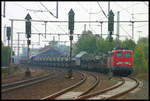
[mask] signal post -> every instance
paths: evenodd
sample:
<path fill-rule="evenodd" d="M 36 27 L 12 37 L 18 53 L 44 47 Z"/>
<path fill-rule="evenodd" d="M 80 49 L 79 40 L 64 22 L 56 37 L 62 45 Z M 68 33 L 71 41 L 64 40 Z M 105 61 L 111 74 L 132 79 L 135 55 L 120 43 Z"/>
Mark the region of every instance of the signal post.
<path fill-rule="evenodd" d="M 25 73 L 25 77 L 28 77 L 26 78 L 31 77 L 31 71 L 29 69 L 29 54 L 30 50 L 29 45 L 31 44 L 31 40 L 28 39 L 31 37 L 31 24 L 30 19 L 32 19 L 30 15 L 29 16 L 29 12 L 25 18 L 26 20 L 25 24 L 26 28 L 25 26 L 26 31 L 24 32 L 26 32 L 27 40 L 28 49 L 27 60 L 27 68 Z"/>
<path fill-rule="evenodd" d="M 73 10 L 71 9 L 68 14 L 69 16 L 69 24 L 68 22 L 69 26 L 68 27 L 70 35 L 69 40 L 70 38 L 70 60 L 69 58 L 70 62 L 70 67 L 69 65 L 70 68 L 68 72 L 68 77 L 71 78 L 72 78 L 72 68 L 71 70 L 72 66 L 72 42 L 73 38 L 74 24 L 74 16 L 75 14 Z"/>
<path fill-rule="evenodd" d="M 9 41 L 10 43 L 11 31 L 11 27 L 7 27 L 7 34 L 8 46 L 8 48 L 10 44 Z M 8 55 L 8 62 L 10 66 L 10 62 L 9 53 Z M 11 51 L 11 50 L 10 49 L 10 51 Z"/>
<path fill-rule="evenodd" d="M 113 39 L 112 34 L 113 36 L 114 26 L 114 14 L 112 10 L 110 10 L 108 16 L 108 28 L 109 36 L 109 40 L 110 44 L 112 44 Z M 110 67 L 108 75 L 110 80 L 112 79 L 113 74 L 112 69 L 112 65 L 109 65 L 109 69 Z M 112 49 L 111 50 L 109 54 L 109 58 L 111 62 L 111 56 L 110 56 Z M 112 63 L 110 62 L 109 62 L 110 64 Z M 113 45 L 111 45 L 111 46 L 112 46 Z"/>

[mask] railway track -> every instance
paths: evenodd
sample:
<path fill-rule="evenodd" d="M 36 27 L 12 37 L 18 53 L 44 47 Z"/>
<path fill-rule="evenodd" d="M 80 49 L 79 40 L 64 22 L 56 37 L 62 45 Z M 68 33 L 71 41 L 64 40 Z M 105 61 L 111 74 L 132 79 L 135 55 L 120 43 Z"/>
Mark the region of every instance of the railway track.
<path fill-rule="evenodd" d="M 115 85 L 109 88 L 107 88 L 103 90 L 98 91 L 91 94 L 86 95 L 76 98 L 76 100 L 85 99 L 91 100 L 96 99 L 100 99 L 105 100 L 110 99 L 114 99 L 121 96 L 122 95 L 123 95 L 133 90 L 139 86 L 139 81 L 137 79 L 129 77 L 124 77 L 120 79 L 122 80 L 121 81 Z"/>
<path fill-rule="evenodd" d="M 139 83 L 138 80 L 135 79 L 130 77 L 131 78 L 124 77 L 120 78 L 119 83 L 117 79 L 117 83 L 110 87 L 102 90 L 101 87 L 101 83 L 98 83 L 103 81 L 101 80 L 100 82 L 99 77 L 101 77 L 101 76 L 94 73 L 88 72 L 80 72 L 82 75 L 82 76 L 76 84 L 74 83 L 71 84 L 65 87 L 69 87 L 67 88 L 58 90 L 56 92 L 50 93 L 47 92 L 47 94 L 40 95 L 39 99 L 43 100 L 52 99 L 57 99 L 55 100 L 64 99 L 72 99 L 76 100 L 85 99 L 104 99 L 102 100 L 110 99 L 114 99 L 119 97 L 124 94 L 125 94 L 134 89 L 137 87 L 138 87 Z M 27 83 L 23 83 L 23 81 L 18 82 L 13 84 L 13 83 L 5 85 L 2 85 L 2 93 L 4 93 L 10 91 L 14 89 L 16 89 L 15 92 L 17 89 L 17 88 L 23 87 L 34 84 L 36 83 L 44 81 L 44 79 L 47 80 L 56 76 L 56 75 L 60 75 L 57 73 L 53 74 L 53 71 L 50 76 L 50 74 L 49 74 L 44 77 L 48 76 L 45 79 L 42 75 L 40 78 L 41 78 L 41 81 L 40 80 L 39 78 L 35 78 L 30 81 L 24 80 Z M 62 70 L 56 69 L 56 71 L 62 72 L 62 71 L 66 72 L 68 70 Z M 99 87 L 101 90 L 98 91 Z M 33 97 L 31 98 L 35 98 L 37 97 Z M 43 80 L 42 81 L 42 76 L 43 78 Z M 52 95 L 47 95 L 50 94 Z M 77 72 L 79 73 L 79 71 Z M 70 79 L 69 81 L 71 81 Z M 54 76 L 51 76 L 52 75 Z M 70 86 L 71 85 L 73 86 Z"/>
<path fill-rule="evenodd" d="M 55 73 L 53 72 L 49 73 L 51 74 L 47 74 L 39 77 L 35 77 L 30 79 L 24 80 L 19 81 L 7 84 L 3 84 L 2 87 L 2 93 L 3 93 L 16 89 L 27 86 L 41 82 L 49 79 L 54 77 L 55 75 Z"/>
<path fill-rule="evenodd" d="M 23 80 L 30 79 L 28 78 L 26 78 L 24 72 L 25 74 L 25 70 L 23 71 L 22 71 L 18 73 L 11 75 L 8 76 L 4 78 L 2 78 L 2 85 L 5 85 L 6 84 L 15 82 Z M 45 74 L 51 71 L 46 71 L 39 69 L 31 69 L 31 77 L 30 78 L 32 78 L 40 76 Z"/>
<path fill-rule="evenodd" d="M 88 73 L 88 77 L 86 72 L 86 74 L 84 73 L 82 73 L 82 75 L 83 79 L 79 82 L 70 87 L 64 89 L 51 95 L 47 96 L 43 98 L 42 99 L 42 100 L 55 99 L 73 99 L 77 97 L 85 95 L 90 92 L 93 88 L 95 88 L 100 81 L 99 78 L 100 77 L 91 73 Z M 82 87 L 83 89 L 83 86 L 85 86 L 85 84 L 90 82 L 91 78 L 93 79 L 94 77 L 94 81 L 91 81 L 92 83 L 88 88 L 87 90 L 87 86 L 83 91 Z M 82 91 L 80 90 L 82 89 Z"/>
<path fill-rule="evenodd" d="M 66 69 L 59 69 L 56 68 L 52 70 L 56 70 L 55 75 L 52 79 L 45 80 L 44 82 L 40 82 L 36 84 L 31 85 L 24 87 L 23 87 L 19 89 L 15 89 L 11 91 L 5 92 L 7 93 L 2 93 L 2 99 L 40 99 L 51 94 L 55 94 L 54 93 L 59 91 L 70 86 L 71 85 L 72 85 L 78 82 L 82 79 L 82 77 L 81 73 L 77 72 L 74 72 L 73 75 L 74 79 L 71 79 L 65 78 L 65 76 L 68 70 Z M 30 94 L 29 92 L 30 90 Z"/>

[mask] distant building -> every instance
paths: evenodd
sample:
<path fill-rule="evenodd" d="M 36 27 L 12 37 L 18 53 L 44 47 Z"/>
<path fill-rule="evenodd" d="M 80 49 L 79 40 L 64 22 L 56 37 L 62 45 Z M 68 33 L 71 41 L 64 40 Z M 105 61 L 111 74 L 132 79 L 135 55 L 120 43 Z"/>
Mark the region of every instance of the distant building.
<path fill-rule="evenodd" d="M 34 56 L 34 55 L 38 54 L 40 49 L 38 48 L 34 48 L 29 51 L 31 52 L 30 56 Z"/>
<path fill-rule="evenodd" d="M 44 48 L 40 49 L 38 54 L 35 56 L 61 56 L 61 53 L 54 48 L 50 45 L 46 46 Z"/>
<path fill-rule="evenodd" d="M 40 49 L 39 52 L 40 53 L 41 53 L 51 48 L 54 48 L 50 45 L 46 46 L 45 47 Z"/>

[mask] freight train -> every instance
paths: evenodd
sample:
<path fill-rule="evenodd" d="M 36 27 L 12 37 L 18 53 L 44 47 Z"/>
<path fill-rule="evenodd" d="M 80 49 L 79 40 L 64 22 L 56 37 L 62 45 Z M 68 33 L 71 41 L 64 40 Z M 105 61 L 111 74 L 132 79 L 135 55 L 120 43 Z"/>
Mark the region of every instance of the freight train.
<path fill-rule="evenodd" d="M 47 67 L 48 68 L 55 68 L 53 67 L 61 68 L 65 68 L 80 69 L 92 71 L 95 71 L 103 73 L 107 73 L 110 71 L 115 75 L 127 76 L 131 74 L 133 71 L 133 51 L 131 50 L 123 50 L 118 49 L 114 50 L 105 54 L 98 55 L 94 54 L 89 54 L 86 52 L 81 52 L 75 56 L 73 58 L 71 63 L 70 60 L 68 56 L 35 56 L 30 58 L 30 65 L 35 66 L 43 66 L 43 68 Z M 24 60 L 23 60 L 19 63 L 26 64 Z M 71 68 L 70 66 L 71 64 Z"/>
<path fill-rule="evenodd" d="M 76 67 L 80 68 L 84 68 L 88 70 L 100 71 L 100 72 L 104 73 L 108 73 L 110 71 L 115 75 L 126 76 L 130 75 L 133 71 L 133 51 L 131 50 L 122 50 L 119 49 L 111 51 L 106 54 L 99 55 L 87 54 L 86 52 L 82 52 L 76 56 L 75 63 Z"/>

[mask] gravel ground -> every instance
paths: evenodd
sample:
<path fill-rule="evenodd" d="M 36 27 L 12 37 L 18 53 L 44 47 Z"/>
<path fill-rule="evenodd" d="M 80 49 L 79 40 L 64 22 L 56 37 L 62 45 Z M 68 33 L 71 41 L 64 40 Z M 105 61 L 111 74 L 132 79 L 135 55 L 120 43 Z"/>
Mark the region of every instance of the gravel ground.
<path fill-rule="evenodd" d="M 81 79 L 81 74 L 77 73 L 78 72 L 73 72 L 74 79 L 65 79 L 66 69 L 65 72 L 57 73 L 59 75 L 53 79 L 48 80 L 34 85 L 33 86 L 29 86 L 22 88 L 18 90 L 16 90 L 6 93 L 2 94 L 2 99 L 38 99 L 43 98 L 54 93 L 59 91 L 76 83 L 80 81 Z M 140 89 L 133 93 L 129 92 L 128 94 L 121 96 L 123 97 L 117 98 L 118 100 L 123 99 L 147 99 L 149 98 L 148 94 L 149 90 L 148 83 L 148 79 L 137 78 L 144 83 L 143 85 Z M 91 93 L 92 93 L 112 86 L 119 82 L 119 78 L 115 77 L 113 77 L 110 81 L 107 75 L 99 74 L 101 73 L 95 73 L 100 76 L 100 82 L 97 87 L 90 92 Z M 88 87 L 92 83 L 87 83 L 87 86 L 80 87 L 83 89 Z M 92 79 L 92 76 L 91 78 L 88 79 Z M 78 88 L 75 89 L 78 90 Z M 26 93 L 29 92 L 31 93 Z"/>
<path fill-rule="evenodd" d="M 84 83 L 78 86 L 71 91 L 73 92 L 84 92 L 87 88 L 91 87 L 96 80 L 93 76 L 87 73 L 86 76 L 87 74 L 87 78 Z M 89 83 L 89 81 L 90 81 L 90 82 Z"/>
<path fill-rule="evenodd" d="M 133 93 L 132 91 L 127 94 L 126 94 L 121 97 L 116 99 L 121 99 L 136 100 L 148 100 L 149 98 L 149 85 L 148 74 L 141 74 L 141 77 L 138 77 L 134 75 L 134 77 L 138 79 L 138 80 L 142 82 L 140 86 L 141 87 L 135 90 L 134 91 Z M 145 76 L 142 76 L 143 75 Z"/>
<path fill-rule="evenodd" d="M 7 77 L 3 78 L 2 79 L 2 84 L 5 84 L 14 82 L 27 79 L 26 77 L 25 79 L 25 69 L 21 69 L 21 71 L 20 69 L 21 73 L 19 72 L 16 73 Z M 43 74 L 44 74 L 44 70 L 40 69 L 30 69 L 31 71 L 31 78 L 34 77 L 39 76 Z"/>
<path fill-rule="evenodd" d="M 109 76 L 99 73 L 94 73 L 98 75 L 100 79 L 100 83 L 92 90 L 91 90 L 89 94 L 92 93 L 99 91 L 112 86 L 116 84 L 118 82 L 119 78 L 115 77 L 113 77 L 110 81 L 108 77 Z"/>
<path fill-rule="evenodd" d="M 50 79 L 48 80 L 37 84 L 33 84 L 35 85 L 25 87 L 15 90 L 2 94 L 2 99 L 38 99 L 43 98 L 58 91 L 62 90 L 62 89 L 70 86 L 80 81 L 82 77 L 80 76 L 82 75 L 76 72 L 75 71 L 73 75 L 74 77 L 73 81 L 72 79 L 66 79 L 65 77 L 66 71 L 64 72 L 57 72 L 58 76 L 52 79 Z"/>

